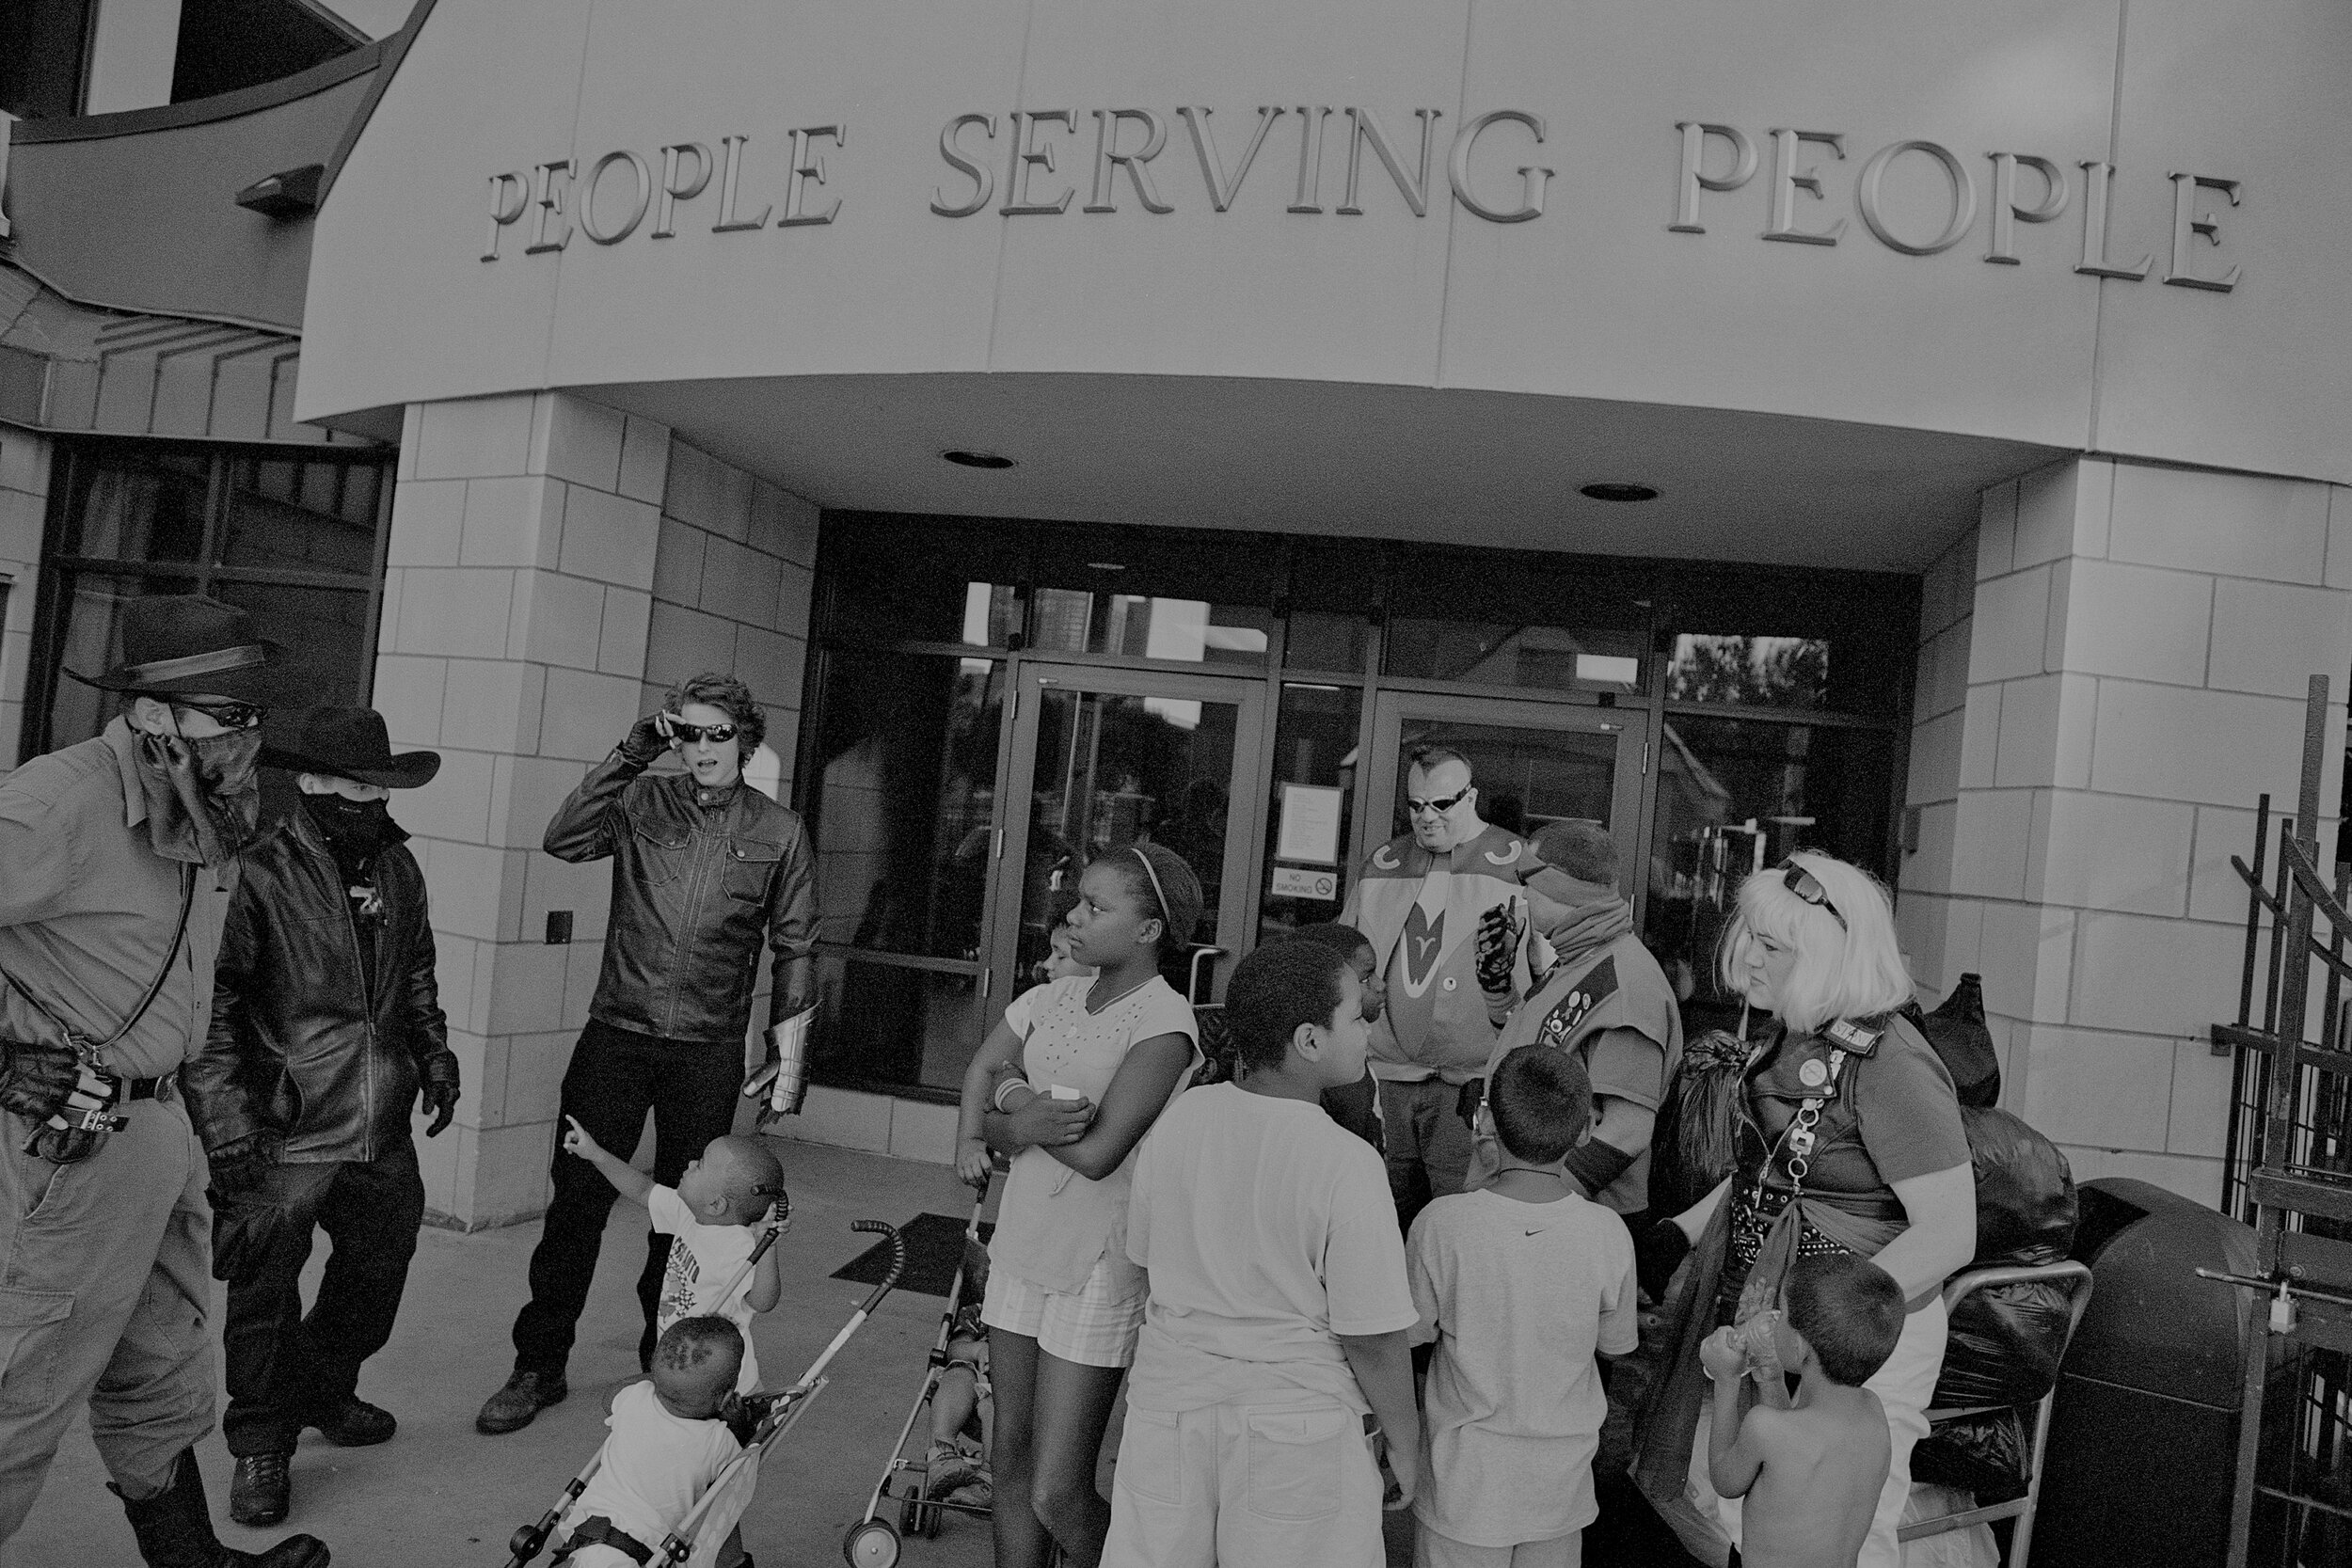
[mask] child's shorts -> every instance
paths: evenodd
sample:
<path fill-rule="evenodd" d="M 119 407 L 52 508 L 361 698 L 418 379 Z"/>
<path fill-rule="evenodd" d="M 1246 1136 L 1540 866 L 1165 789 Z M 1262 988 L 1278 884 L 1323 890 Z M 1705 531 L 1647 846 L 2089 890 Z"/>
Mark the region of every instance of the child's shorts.
<path fill-rule="evenodd" d="M 1548 1540 L 1498 1547 L 1475 1545 L 1454 1540 L 1417 1521 L 1414 1568 L 1581 1568 L 1582 1530 Z"/>
<path fill-rule="evenodd" d="M 1335 1399 L 1300 1390 L 1296 1401 L 1266 1405 L 1216 1404 L 1174 1415 L 1129 1407 L 1114 1472 L 1111 1524 L 1102 1568 L 1213 1568 L 1223 1564 L 1278 1564 L 1284 1568 L 1366 1568 L 1383 1561 L 1382 1483 L 1359 1414 Z"/>
<path fill-rule="evenodd" d="M 1078 1293 L 1053 1292 L 1001 1269 L 991 1271 L 980 1317 L 988 1325 L 1037 1339 L 1042 1351 L 1064 1360 L 1093 1367 L 1120 1368 L 1132 1366 L 1148 1292 L 1148 1278 L 1138 1267 L 1106 1254 L 1095 1266 Z"/>

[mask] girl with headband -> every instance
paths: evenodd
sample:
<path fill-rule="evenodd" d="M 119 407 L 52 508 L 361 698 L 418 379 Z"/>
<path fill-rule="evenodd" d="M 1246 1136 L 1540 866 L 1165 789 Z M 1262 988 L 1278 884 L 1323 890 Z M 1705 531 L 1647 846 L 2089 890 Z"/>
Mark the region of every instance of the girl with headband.
<path fill-rule="evenodd" d="M 1072 958 L 1097 973 L 1056 980 L 1017 996 L 965 1072 L 959 1129 L 958 1175 L 976 1187 L 986 1184 L 992 1148 L 1013 1157 L 993 1240 L 981 1319 L 991 1329 L 991 1362 L 996 1406 L 993 1527 L 996 1568 L 1045 1568 L 1056 1545 L 1075 1568 L 1095 1568 L 1109 1524 L 1109 1508 L 1095 1488 L 1096 1461 L 1124 1370 L 1132 1363 L 1147 1294 L 1143 1272 L 1127 1259 L 1124 1235 L 1134 1149 L 1189 1079 L 1200 1061 L 1193 1009 L 1161 974 L 1184 953 L 1204 903 L 1197 876 L 1175 852 L 1152 843 L 1108 850 L 1086 868 L 1071 915 Z"/>

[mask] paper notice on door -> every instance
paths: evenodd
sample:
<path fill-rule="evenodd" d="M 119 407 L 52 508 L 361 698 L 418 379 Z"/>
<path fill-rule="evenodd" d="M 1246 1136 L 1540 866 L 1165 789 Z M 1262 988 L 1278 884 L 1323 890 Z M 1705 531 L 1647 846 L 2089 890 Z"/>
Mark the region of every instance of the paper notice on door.
<path fill-rule="evenodd" d="M 1274 868 L 1268 891 L 1269 896 L 1296 898 L 1325 902 L 1337 902 L 1339 895 L 1339 876 L 1337 870 L 1278 865 Z"/>
<path fill-rule="evenodd" d="M 1281 798 L 1276 855 L 1277 859 L 1337 865 L 1343 794 L 1341 788 L 1287 784 L 1280 784 Z"/>

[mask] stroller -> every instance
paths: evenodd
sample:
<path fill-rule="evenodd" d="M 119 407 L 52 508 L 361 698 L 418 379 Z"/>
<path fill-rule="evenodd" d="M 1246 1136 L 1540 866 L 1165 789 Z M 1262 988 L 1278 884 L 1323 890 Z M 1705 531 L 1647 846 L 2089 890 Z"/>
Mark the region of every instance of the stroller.
<path fill-rule="evenodd" d="M 989 1194 L 984 1186 L 976 1201 L 964 1235 L 964 1254 L 957 1271 L 928 1362 L 925 1379 L 862 1518 L 850 1528 L 844 1540 L 843 1552 L 851 1568 L 892 1568 L 900 1556 L 902 1542 L 907 1537 L 937 1538 L 946 1513 L 952 1512 L 985 1518 L 993 1512 L 987 1504 L 961 1502 L 930 1497 L 930 1458 L 906 1456 L 909 1441 L 950 1365 L 947 1353 L 971 1279 L 970 1259 L 980 1243 L 979 1227 Z M 885 1500 L 898 1503 L 896 1527 L 883 1516 Z"/>
<path fill-rule="evenodd" d="M 895 1227 L 874 1219 L 851 1222 L 852 1230 L 881 1234 L 893 1252 L 889 1271 L 796 1383 L 771 1397 L 741 1453 L 732 1460 L 680 1523 L 656 1547 L 646 1568 L 712 1568 L 721 1546 L 751 1503 L 763 1456 L 796 1425 L 818 1393 L 828 1384 L 822 1371 L 897 1285 L 908 1261 L 905 1243 Z M 524 1568 L 541 1552 L 567 1511 L 581 1495 L 602 1462 L 603 1447 L 565 1486 L 552 1506 L 535 1521 L 519 1528 L 511 1540 L 508 1568 Z M 718 1300 L 731 1296 L 775 1239 L 773 1233 L 764 1237 Z"/>

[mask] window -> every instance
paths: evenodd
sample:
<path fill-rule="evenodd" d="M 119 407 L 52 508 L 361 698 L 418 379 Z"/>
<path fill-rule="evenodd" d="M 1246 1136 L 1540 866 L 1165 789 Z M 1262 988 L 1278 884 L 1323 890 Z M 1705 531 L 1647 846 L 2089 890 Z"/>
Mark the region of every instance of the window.
<path fill-rule="evenodd" d="M 381 453 L 239 451 L 157 442 L 61 442 L 52 487 L 41 598 L 35 629 L 35 675 L 28 689 L 22 755 L 33 755 L 95 736 L 116 711 L 113 696 L 72 679 L 66 671 L 94 673 L 117 662 L 121 610 L 132 598 L 202 592 L 248 610 L 260 634 L 288 648 L 275 677 L 278 704 L 365 703 L 370 695 L 390 484 L 389 461 Z"/>

